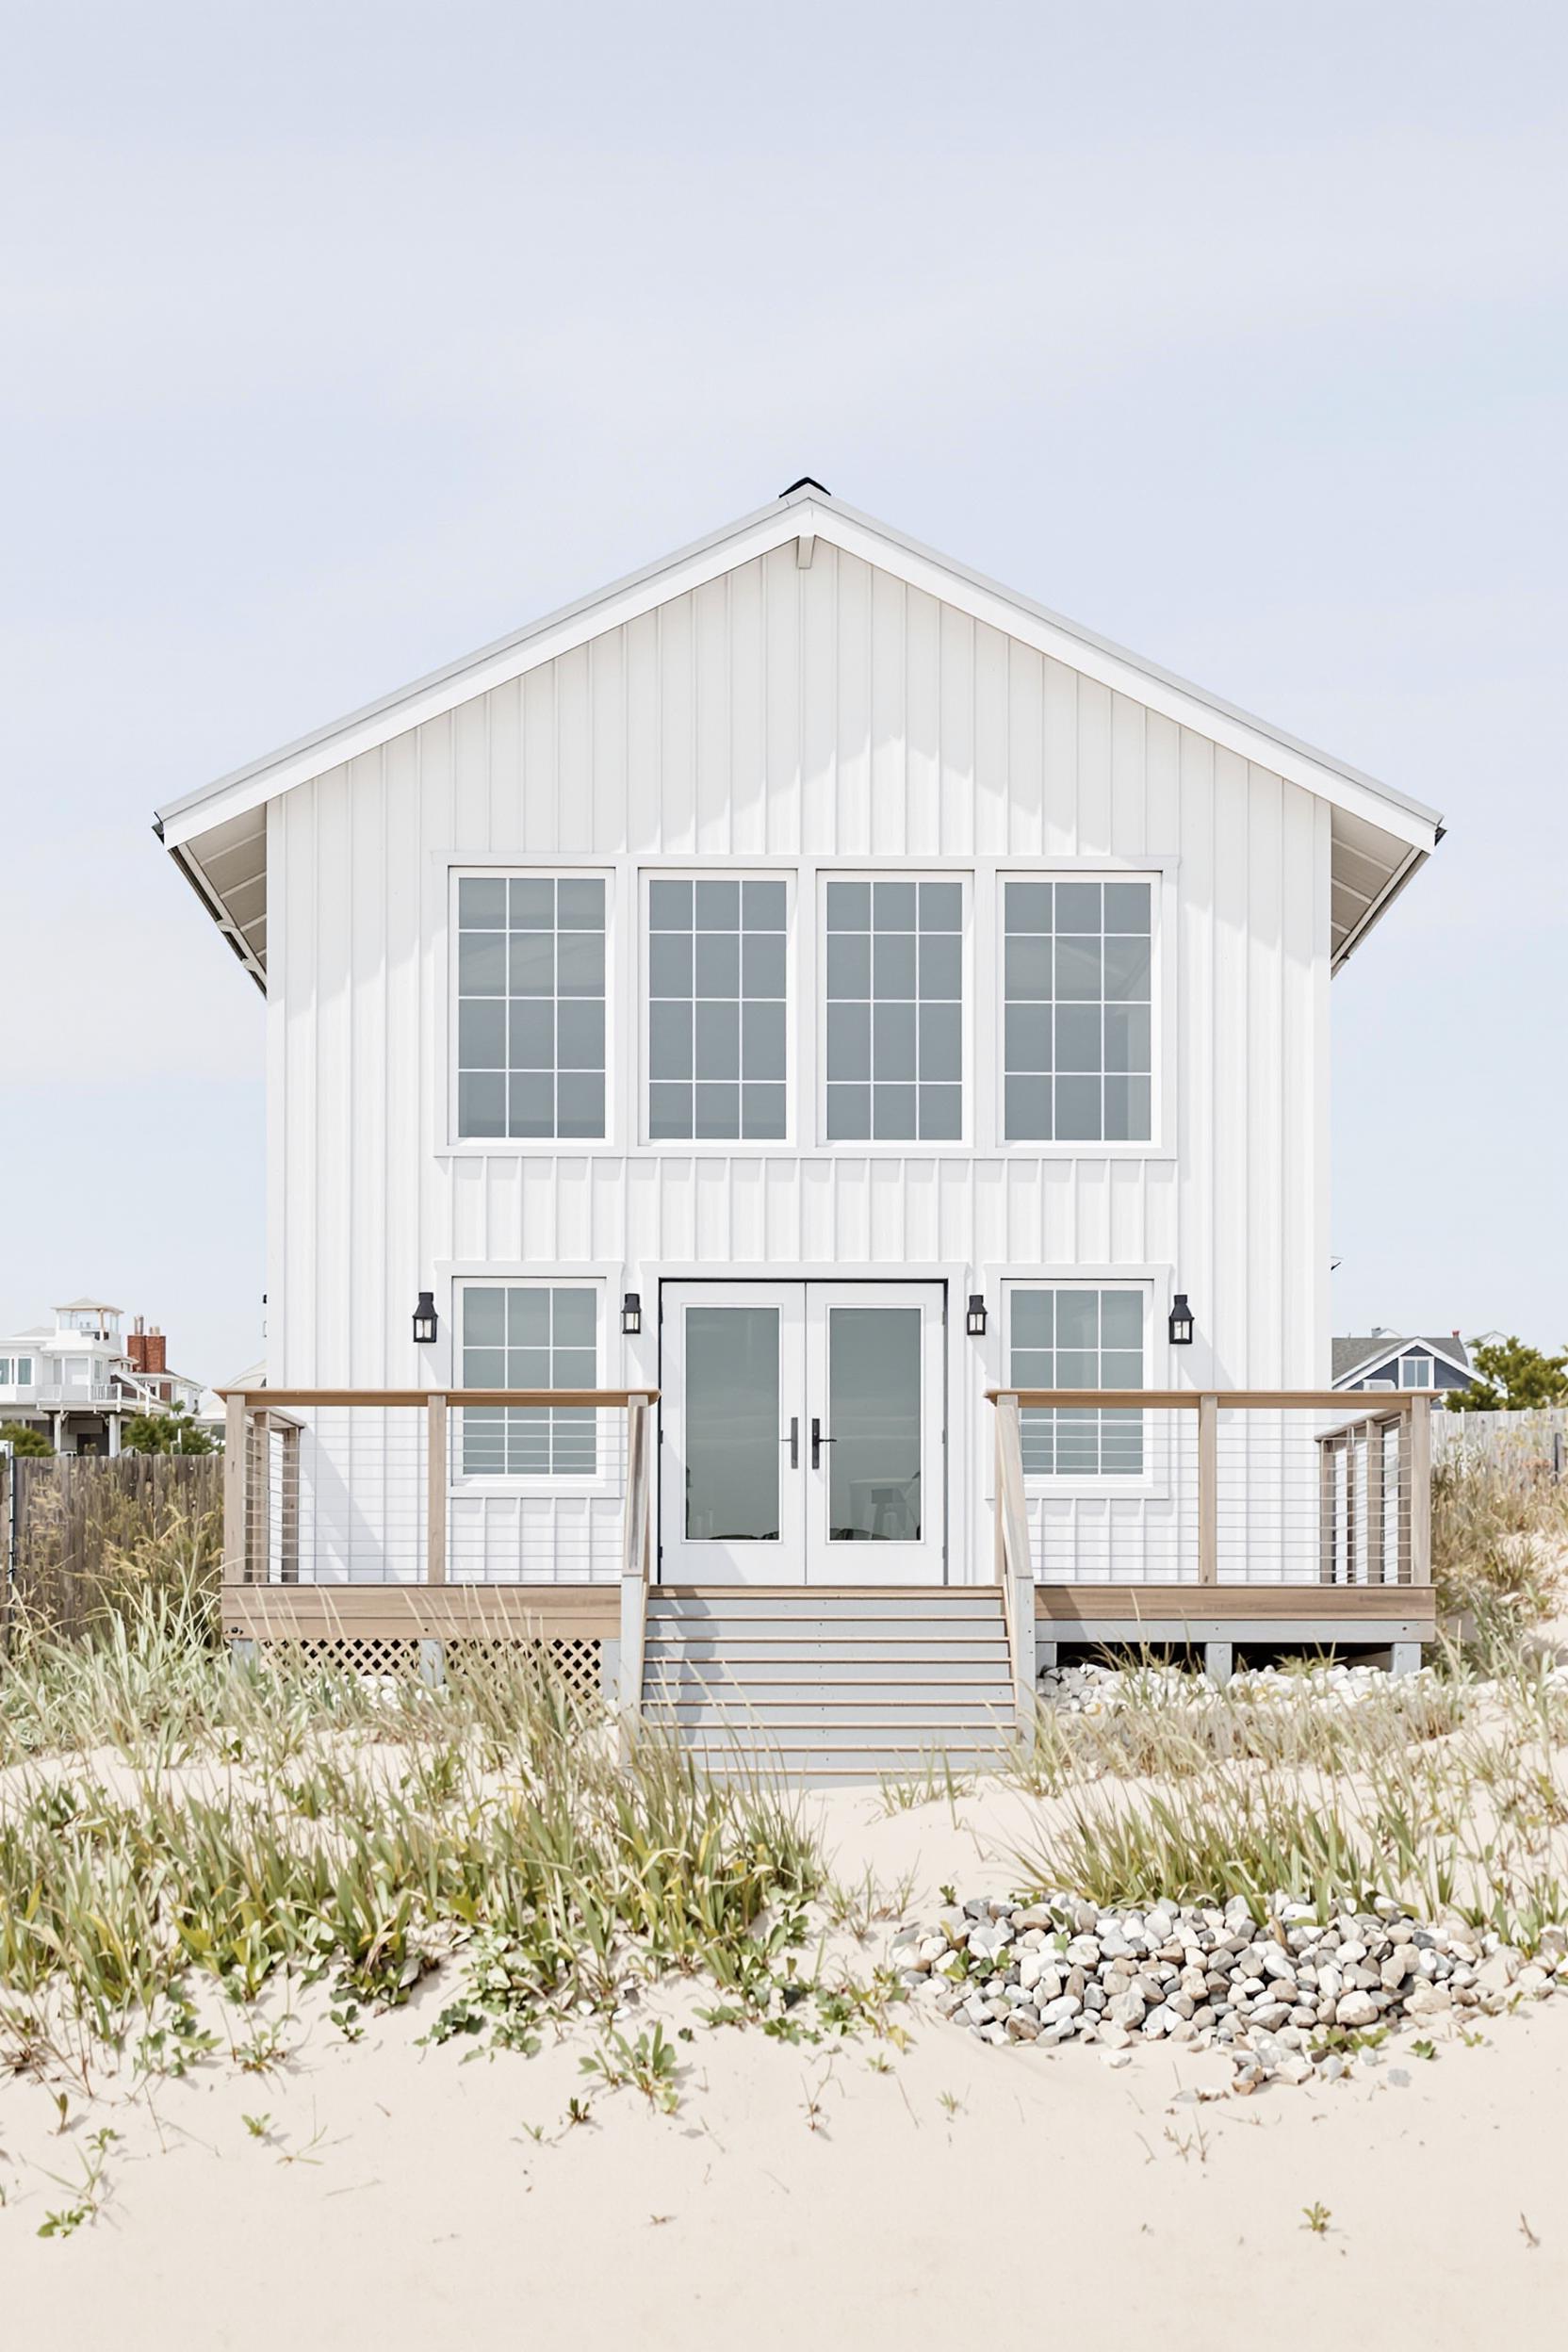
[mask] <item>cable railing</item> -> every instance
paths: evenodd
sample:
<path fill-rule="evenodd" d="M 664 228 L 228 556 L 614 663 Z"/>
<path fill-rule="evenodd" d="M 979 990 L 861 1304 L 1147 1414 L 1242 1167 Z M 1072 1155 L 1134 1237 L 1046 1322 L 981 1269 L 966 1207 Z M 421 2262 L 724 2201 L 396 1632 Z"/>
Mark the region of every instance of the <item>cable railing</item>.
<path fill-rule="evenodd" d="M 1340 1392 L 988 1391 L 997 1409 L 995 1487 L 1001 1578 L 1050 1585 L 1419 1587 L 1430 1584 L 1430 1397 L 1420 1391 L 1380 1396 L 1375 1409 Z"/>
<path fill-rule="evenodd" d="M 650 1555 L 650 1393 L 613 1390 L 359 1391 L 300 1388 L 229 1392 L 226 1396 L 225 1583 L 268 1587 L 614 1585 L 635 1560 L 645 1581 Z"/>

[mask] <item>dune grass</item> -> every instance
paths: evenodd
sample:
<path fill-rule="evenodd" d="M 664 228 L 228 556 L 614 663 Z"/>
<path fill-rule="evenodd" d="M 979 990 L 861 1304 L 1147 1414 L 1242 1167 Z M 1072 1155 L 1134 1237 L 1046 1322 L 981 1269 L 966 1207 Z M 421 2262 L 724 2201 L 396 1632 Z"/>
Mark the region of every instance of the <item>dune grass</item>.
<path fill-rule="evenodd" d="M 790 1797 L 766 1785 L 717 1786 L 674 1748 L 649 1736 L 622 1762 L 609 1723 L 526 1650 L 467 1667 L 440 1690 L 277 1661 L 240 1671 L 203 1638 L 203 1596 L 154 1590 L 83 1643 L 24 1639 L 0 1682 L 0 1757 L 10 1767 L 0 1812 L 0 2054 L 113 2047 L 203 1978 L 249 2001 L 280 1973 L 328 1979 L 345 2001 L 397 2002 L 441 1958 L 468 1947 L 507 1995 L 492 2011 L 525 2027 L 581 2010 L 609 2017 L 628 1979 L 702 1971 L 722 1987 L 743 1978 L 771 1922 L 794 1916 L 821 1884 L 820 1860 Z"/>

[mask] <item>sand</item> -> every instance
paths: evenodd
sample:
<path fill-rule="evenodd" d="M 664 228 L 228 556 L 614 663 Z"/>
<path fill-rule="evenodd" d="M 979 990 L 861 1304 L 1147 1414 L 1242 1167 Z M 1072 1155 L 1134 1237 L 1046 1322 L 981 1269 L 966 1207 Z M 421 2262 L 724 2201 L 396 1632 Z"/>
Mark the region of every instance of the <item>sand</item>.
<path fill-rule="evenodd" d="M 1152 2048 L 1115 2073 L 1091 2050 L 990 2049 L 930 2017 L 902 2052 L 863 2037 L 813 2049 L 696 2025 L 674 2116 L 657 2115 L 634 2089 L 595 2092 L 579 2068 L 590 2037 L 551 2043 L 533 2060 L 418 2046 L 450 1977 L 344 2043 L 320 1992 L 296 1997 L 287 2065 L 259 2077 L 211 2065 L 130 2100 L 74 2101 L 60 2133 L 52 2089 L 26 2078 L 0 2082 L 0 2310 L 7 2342 L 139 2347 L 508 2344 L 906 2348 L 1008 2336 L 1119 2344 L 1133 2328 L 1165 2347 L 1287 2343 L 1338 2325 L 1388 2346 L 1474 2346 L 1505 2327 L 1555 2340 L 1568 2306 L 1568 2000 L 1481 2023 L 1482 2048 L 1439 2028 L 1429 2063 L 1401 2043 L 1364 2079 L 1194 2105 L 1176 2095 L 1229 2075 L 1221 2060 Z M 918 1875 L 917 1907 L 929 1913 L 944 1879 L 967 1894 L 1009 1888 L 1004 1846 L 1028 1822 L 1028 1800 L 995 1790 L 888 1818 L 864 1795 L 825 1802 L 841 1877 Z M 90 2133 L 108 2125 L 107 2197 L 97 2218 L 62 2240 L 36 2236 L 46 2211 L 72 2201 L 43 2172 L 79 2179 Z M 707 1996 L 678 1984 L 647 1996 L 645 2015 L 675 2032 Z M 587 2094 L 590 2121 L 566 2124 L 567 2103 Z M 1330 2215 L 1320 2235 L 1302 2217 L 1320 2203 Z"/>

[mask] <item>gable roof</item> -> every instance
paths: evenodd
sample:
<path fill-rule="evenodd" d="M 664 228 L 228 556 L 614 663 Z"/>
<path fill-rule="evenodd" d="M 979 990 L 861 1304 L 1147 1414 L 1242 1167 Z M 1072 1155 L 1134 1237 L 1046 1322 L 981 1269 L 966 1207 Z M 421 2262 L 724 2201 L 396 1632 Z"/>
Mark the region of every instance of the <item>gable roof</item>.
<path fill-rule="evenodd" d="M 1463 1342 L 1451 1336 L 1410 1335 L 1399 1337 L 1383 1334 L 1334 1337 L 1331 1343 L 1331 1384 L 1337 1386 L 1353 1376 L 1395 1361 L 1413 1348 L 1429 1353 L 1468 1376 L 1473 1371 Z"/>
<path fill-rule="evenodd" d="M 1208 692 L 834 498 L 807 476 L 777 498 L 695 542 L 159 808 L 154 825 L 249 969 L 261 979 L 266 962 L 265 806 L 270 799 L 790 541 L 800 541 L 804 559 L 817 536 L 1001 630 L 1322 797 L 1333 807 L 1333 959 L 1336 969 L 1443 836 L 1437 812 Z"/>

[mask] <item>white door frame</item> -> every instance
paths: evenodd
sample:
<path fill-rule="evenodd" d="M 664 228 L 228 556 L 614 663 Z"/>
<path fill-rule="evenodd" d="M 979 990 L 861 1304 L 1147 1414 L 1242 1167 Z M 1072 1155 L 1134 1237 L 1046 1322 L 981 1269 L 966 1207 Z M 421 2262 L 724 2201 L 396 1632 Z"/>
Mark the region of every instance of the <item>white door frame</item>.
<path fill-rule="evenodd" d="M 834 1585 L 940 1585 L 945 1579 L 951 1494 L 945 1282 L 929 1280 L 779 1278 L 702 1278 L 660 1279 L 660 1577 L 670 1584 Z M 684 1400 L 687 1361 L 686 1310 L 694 1306 L 770 1307 L 778 1311 L 779 1371 L 777 1457 L 780 1468 L 778 1539 L 737 1541 L 691 1536 L 685 1524 L 687 1472 Z M 833 1541 L 829 1528 L 834 1435 L 829 1390 L 830 1317 L 834 1311 L 880 1306 L 920 1311 L 921 1534 L 917 1540 Z"/>

